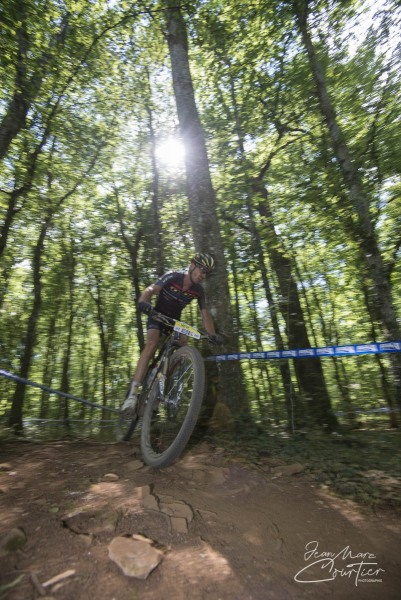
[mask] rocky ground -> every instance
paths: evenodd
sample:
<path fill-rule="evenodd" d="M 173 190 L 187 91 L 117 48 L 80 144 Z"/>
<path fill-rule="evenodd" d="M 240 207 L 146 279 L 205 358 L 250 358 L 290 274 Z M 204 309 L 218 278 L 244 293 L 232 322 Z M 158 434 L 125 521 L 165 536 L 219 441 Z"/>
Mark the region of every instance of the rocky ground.
<path fill-rule="evenodd" d="M 265 600 L 320 599 L 327 596 L 332 599 L 397 600 L 401 588 L 400 521 L 394 509 L 369 510 L 334 495 L 297 461 L 287 462 L 273 455 L 260 456 L 257 461 L 246 461 L 218 446 L 202 442 L 195 445 L 173 466 L 163 470 L 150 469 L 142 463 L 136 443 L 61 442 L 6 442 L 0 448 L 0 599 L 27 600 L 32 598 L 120 600 L 150 599 Z"/>

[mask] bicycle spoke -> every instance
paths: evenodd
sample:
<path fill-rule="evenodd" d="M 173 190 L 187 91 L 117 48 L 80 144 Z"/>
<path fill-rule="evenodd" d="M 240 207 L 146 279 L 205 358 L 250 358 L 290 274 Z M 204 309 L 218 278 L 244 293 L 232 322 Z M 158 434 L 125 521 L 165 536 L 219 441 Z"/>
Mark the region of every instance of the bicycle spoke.
<path fill-rule="evenodd" d="M 194 428 L 203 397 L 204 381 L 204 369 L 202 360 L 198 352 L 191 348 L 183 347 L 174 354 L 171 363 L 171 367 L 166 378 L 163 397 L 157 396 L 146 407 L 141 439 L 142 452 L 147 463 L 156 466 L 165 466 L 173 461 L 184 448 Z"/>
<path fill-rule="evenodd" d="M 192 399 L 193 389 L 193 372 L 191 368 L 191 364 L 187 364 L 182 372 L 182 365 L 177 364 L 169 376 L 166 382 L 164 399 L 160 401 L 152 422 L 150 434 L 150 442 L 153 449 L 159 454 L 163 452 L 173 443 L 181 428 L 188 411 L 188 408 Z"/>

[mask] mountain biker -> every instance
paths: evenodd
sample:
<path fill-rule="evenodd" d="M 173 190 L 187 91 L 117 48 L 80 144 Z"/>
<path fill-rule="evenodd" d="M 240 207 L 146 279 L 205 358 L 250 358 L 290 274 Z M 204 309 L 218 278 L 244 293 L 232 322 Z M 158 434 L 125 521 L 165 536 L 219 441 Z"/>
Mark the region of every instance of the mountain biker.
<path fill-rule="evenodd" d="M 153 296 L 157 296 L 155 310 L 171 318 L 180 319 L 183 308 L 193 300 L 198 300 L 204 328 L 211 337 L 210 341 L 218 342 L 212 318 L 206 306 L 205 296 L 202 284 L 208 275 L 212 273 L 214 266 L 214 258 L 207 253 L 198 253 L 191 259 L 187 273 L 170 271 L 159 278 L 155 283 L 148 286 L 140 296 L 138 302 L 138 309 L 145 314 L 151 315 L 153 308 L 150 302 Z M 138 389 L 145 377 L 149 362 L 153 357 L 157 349 L 161 332 L 166 329 L 163 324 L 149 316 L 147 324 L 147 341 L 141 353 L 127 397 L 122 407 L 123 417 L 128 418 L 134 417 L 137 400 Z"/>

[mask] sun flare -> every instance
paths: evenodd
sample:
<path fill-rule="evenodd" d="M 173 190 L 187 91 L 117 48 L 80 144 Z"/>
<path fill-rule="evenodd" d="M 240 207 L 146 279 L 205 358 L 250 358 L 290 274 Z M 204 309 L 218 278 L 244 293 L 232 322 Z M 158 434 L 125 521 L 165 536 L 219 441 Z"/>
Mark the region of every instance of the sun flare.
<path fill-rule="evenodd" d="M 183 169 L 185 152 L 183 143 L 179 139 L 171 137 L 163 140 L 157 144 L 156 153 L 157 158 L 161 167 L 171 170 Z"/>

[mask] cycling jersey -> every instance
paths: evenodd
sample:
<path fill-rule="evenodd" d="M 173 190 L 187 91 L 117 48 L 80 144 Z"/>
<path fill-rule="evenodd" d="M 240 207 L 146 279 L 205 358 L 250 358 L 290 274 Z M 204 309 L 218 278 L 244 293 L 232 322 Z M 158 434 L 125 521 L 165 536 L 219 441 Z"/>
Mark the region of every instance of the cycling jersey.
<path fill-rule="evenodd" d="M 185 274 L 177 272 L 168 272 L 158 279 L 156 285 L 162 288 L 159 294 L 155 307 L 156 310 L 172 318 L 179 319 L 182 311 L 192 300 L 197 299 L 201 310 L 206 307 L 205 295 L 203 288 L 200 284 L 193 283 L 189 289 L 183 290 L 183 285 Z"/>

